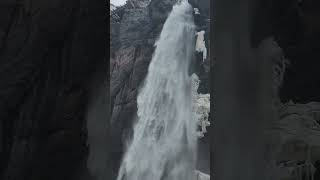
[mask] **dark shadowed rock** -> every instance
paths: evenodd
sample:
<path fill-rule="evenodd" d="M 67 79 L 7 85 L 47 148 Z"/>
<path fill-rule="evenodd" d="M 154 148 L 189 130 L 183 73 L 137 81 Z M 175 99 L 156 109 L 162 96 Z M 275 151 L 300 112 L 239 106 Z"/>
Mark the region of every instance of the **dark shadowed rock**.
<path fill-rule="evenodd" d="M 106 72 L 107 67 L 105 45 L 106 41 L 105 14 L 105 6 L 104 2 L 82 0 L 60 1 L 41 1 L 37 0 L 27 1 L 6 1 L 0 1 L 0 135 L 0 179 L 7 180 L 48 180 L 59 179 L 63 180 L 78 179 L 79 172 L 83 178 L 87 176 L 86 163 L 87 154 L 85 116 L 91 91 L 93 91 L 91 80 L 99 78 L 95 72 Z"/>

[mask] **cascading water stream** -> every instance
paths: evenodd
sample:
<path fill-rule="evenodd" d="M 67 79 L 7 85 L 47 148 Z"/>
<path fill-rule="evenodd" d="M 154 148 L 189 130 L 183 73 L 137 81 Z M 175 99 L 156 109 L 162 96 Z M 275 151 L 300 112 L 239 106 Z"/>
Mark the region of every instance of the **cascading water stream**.
<path fill-rule="evenodd" d="M 185 0 L 183 0 L 175 5 L 164 25 L 159 39 L 156 44 L 156 49 L 149 67 L 146 79 L 137 99 L 138 107 L 138 118 L 134 128 L 134 133 L 133 138 L 125 153 L 119 172 L 117 180 L 195 180 L 194 170 L 195 170 L 197 146 L 197 137 L 196 132 L 197 122 L 193 119 L 192 108 L 191 79 L 188 73 L 189 65 L 194 53 L 195 31 L 195 27 L 193 17 L 193 7 Z"/>

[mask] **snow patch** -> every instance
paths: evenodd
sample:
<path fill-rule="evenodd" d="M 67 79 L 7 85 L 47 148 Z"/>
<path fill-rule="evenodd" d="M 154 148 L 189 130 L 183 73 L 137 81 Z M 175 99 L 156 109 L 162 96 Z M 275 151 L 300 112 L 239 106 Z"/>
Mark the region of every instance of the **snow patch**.
<path fill-rule="evenodd" d="M 198 121 L 198 125 L 201 127 L 200 131 L 197 132 L 199 138 L 202 138 L 207 131 L 206 127 L 209 126 L 210 126 L 209 118 L 210 106 L 210 94 L 198 94 L 198 92 L 197 92 L 200 82 L 199 78 L 194 72 L 191 77 L 192 85 L 193 106 L 193 114 L 196 121 Z"/>
<path fill-rule="evenodd" d="M 202 30 L 202 31 L 196 33 L 197 37 L 196 44 L 196 51 L 198 52 L 202 52 L 203 56 L 203 63 L 207 58 L 207 49 L 205 43 L 204 37 L 205 31 Z"/>
<path fill-rule="evenodd" d="M 194 14 L 200 14 L 199 9 L 198 8 L 194 8 Z"/>
<path fill-rule="evenodd" d="M 110 5 L 110 12 L 116 9 L 117 7 L 115 5 L 111 4 Z"/>
<path fill-rule="evenodd" d="M 196 175 L 196 180 L 210 180 L 210 175 L 203 173 L 197 170 L 195 171 Z"/>
<path fill-rule="evenodd" d="M 116 6 L 121 6 L 125 4 L 127 0 L 110 0 L 110 4 L 112 4 Z"/>

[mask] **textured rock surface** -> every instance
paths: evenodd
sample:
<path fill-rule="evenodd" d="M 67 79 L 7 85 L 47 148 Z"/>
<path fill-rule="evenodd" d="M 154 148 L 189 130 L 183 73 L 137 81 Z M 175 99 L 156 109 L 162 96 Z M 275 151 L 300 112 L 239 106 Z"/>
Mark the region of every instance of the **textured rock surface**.
<path fill-rule="evenodd" d="M 305 179 L 312 176 L 314 171 L 314 179 L 319 179 L 319 145 L 318 143 L 320 135 L 319 122 L 319 72 L 319 54 L 318 47 L 320 29 L 318 24 L 319 20 L 319 11 L 315 10 L 319 7 L 319 1 L 302 1 L 298 4 L 297 1 L 290 0 L 277 4 L 277 8 L 274 12 L 274 34 L 275 38 L 282 49 L 285 57 L 289 61 L 283 78 L 283 82 L 279 90 L 279 96 L 284 104 L 281 105 L 278 121 L 273 125 L 276 127 L 274 135 L 278 143 L 277 160 L 281 168 L 290 170 L 282 175 L 290 179 Z"/>

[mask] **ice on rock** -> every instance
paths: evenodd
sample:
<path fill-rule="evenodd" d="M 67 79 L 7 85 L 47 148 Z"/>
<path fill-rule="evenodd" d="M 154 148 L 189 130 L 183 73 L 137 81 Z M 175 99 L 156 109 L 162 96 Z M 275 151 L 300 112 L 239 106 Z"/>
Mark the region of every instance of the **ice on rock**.
<path fill-rule="evenodd" d="M 192 74 L 191 78 L 192 82 L 192 86 L 193 106 L 193 114 L 196 121 L 198 121 L 198 125 L 200 126 L 200 131 L 198 131 L 198 136 L 199 138 L 204 137 L 204 135 L 207 131 L 206 127 L 209 126 L 210 126 L 209 118 L 210 106 L 210 94 L 198 94 L 198 92 L 197 92 L 200 82 L 199 78 L 196 74 Z"/>
<path fill-rule="evenodd" d="M 196 33 L 197 37 L 196 44 L 196 51 L 198 52 L 202 52 L 203 56 L 203 63 L 205 59 L 206 61 L 207 55 L 207 49 L 205 43 L 204 37 L 205 33 L 206 32 L 202 30 L 202 31 Z"/>
<path fill-rule="evenodd" d="M 196 14 L 200 14 L 199 9 L 198 8 L 194 8 L 194 13 Z"/>

